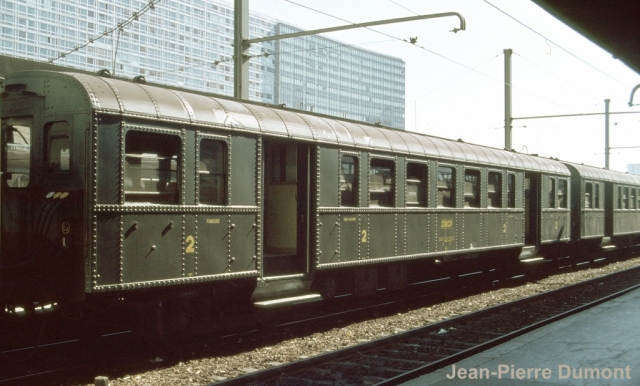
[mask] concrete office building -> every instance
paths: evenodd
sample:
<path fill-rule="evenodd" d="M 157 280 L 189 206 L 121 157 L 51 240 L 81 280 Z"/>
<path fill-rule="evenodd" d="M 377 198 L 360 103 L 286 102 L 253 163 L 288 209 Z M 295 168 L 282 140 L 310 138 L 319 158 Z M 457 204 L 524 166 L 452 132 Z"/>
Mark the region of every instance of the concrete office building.
<path fill-rule="evenodd" d="M 627 173 L 640 176 L 640 164 L 628 164 L 627 167 Z"/>
<path fill-rule="evenodd" d="M 0 5 L 0 54 L 45 62 L 56 58 L 54 64 L 92 71 L 107 69 L 119 76 L 128 77 L 143 75 L 150 82 L 233 96 L 233 4 L 216 0 L 162 0 L 143 14 L 139 13 L 150 3 L 139 0 L 1 0 Z M 396 127 L 404 129 L 404 62 L 400 59 L 377 53 L 318 36 L 308 36 L 280 41 L 255 44 L 250 48 L 250 99 L 258 102 L 282 104 L 295 108 Z M 286 33 L 296 28 L 258 14 L 250 16 L 250 38 Z M 133 16 L 138 15 L 137 19 L 110 33 L 106 33 Z"/>

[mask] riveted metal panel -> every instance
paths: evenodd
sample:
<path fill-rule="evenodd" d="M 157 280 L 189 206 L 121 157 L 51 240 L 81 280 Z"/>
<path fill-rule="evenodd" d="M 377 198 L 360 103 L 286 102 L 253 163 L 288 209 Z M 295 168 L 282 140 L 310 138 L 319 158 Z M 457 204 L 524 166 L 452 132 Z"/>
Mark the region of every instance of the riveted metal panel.
<path fill-rule="evenodd" d="M 121 111 L 122 107 L 118 96 L 115 92 L 111 85 L 107 84 L 103 78 L 82 74 L 72 74 L 77 80 L 84 84 L 85 89 L 89 92 L 93 104 L 95 108 L 108 110 Z"/>
<path fill-rule="evenodd" d="M 96 194 L 97 196 L 97 203 L 104 204 L 118 204 L 120 196 L 121 152 L 121 129 L 119 120 L 111 120 L 111 122 L 104 122 L 105 118 L 100 118 L 101 122 L 97 128 L 97 142 L 93 145 L 97 152 L 97 172 L 95 176 L 97 184 Z"/>
<path fill-rule="evenodd" d="M 407 132 L 402 135 L 404 140 L 407 145 L 409 153 L 419 155 L 425 155 L 426 153 L 425 149 L 424 149 L 419 136 L 415 134 Z"/>
<path fill-rule="evenodd" d="M 375 212 L 370 214 L 369 215 L 369 223 L 368 225 L 369 231 L 367 236 L 369 245 L 369 258 L 376 258 L 396 256 L 397 254 L 397 223 L 396 214 L 392 213 L 383 213 Z"/>
<path fill-rule="evenodd" d="M 257 218 L 256 214 L 248 214 L 235 213 L 230 216 L 229 233 L 229 238 L 230 242 L 229 247 L 231 257 L 228 261 L 226 272 L 236 272 L 255 271 L 257 268 L 258 249 L 257 230 Z"/>
<path fill-rule="evenodd" d="M 409 147 L 404 139 L 409 137 L 397 131 L 391 130 L 386 130 L 382 133 L 387 137 L 393 151 L 405 153 L 409 153 Z"/>
<path fill-rule="evenodd" d="M 197 215 L 188 215 L 182 214 L 182 230 L 183 234 L 182 236 L 185 247 L 183 252 L 182 269 L 181 277 L 193 277 L 197 276 L 198 262 L 198 230 Z"/>
<path fill-rule="evenodd" d="M 479 147 L 471 145 L 461 142 L 455 142 L 455 145 L 463 152 L 467 162 L 480 163 L 487 163 L 487 161 L 484 157 L 484 153 L 479 151 Z"/>
<path fill-rule="evenodd" d="M 362 215 L 354 213 L 346 213 L 339 216 L 340 227 L 339 231 L 340 243 L 340 252 L 339 257 L 341 262 L 356 261 L 360 259 L 360 250 L 362 242 L 361 241 L 363 235 L 361 235 L 361 222 L 360 217 L 366 217 L 366 213 Z M 366 242 L 364 246 L 366 249 Z"/>
<path fill-rule="evenodd" d="M 261 167 L 257 162 L 258 146 L 257 139 L 252 137 L 235 135 L 231 137 L 231 146 L 229 146 L 229 163 L 228 167 L 230 174 L 230 182 L 228 187 L 229 195 L 229 204 L 236 205 L 257 205 L 257 192 L 256 188 L 257 174 Z"/>
<path fill-rule="evenodd" d="M 599 237 L 604 237 L 604 218 L 605 218 L 603 210 L 583 209 L 580 215 L 581 217 L 580 222 L 581 226 L 580 233 L 580 239 Z"/>
<path fill-rule="evenodd" d="M 461 148 L 461 145 L 465 145 L 464 144 L 453 141 L 443 141 L 444 146 L 445 146 L 449 149 L 451 153 L 453 158 L 457 160 L 468 161 L 466 152 Z"/>
<path fill-rule="evenodd" d="M 156 117 L 158 116 L 157 106 L 149 94 L 141 87 L 137 84 L 102 78 L 104 81 L 112 85 L 114 90 L 117 94 L 124 112 L 138 115 L 146 115 Z"/>
<path fill-rule="evenodd" d="M 128 214 L 122 216 L 121 230 L 122 234 L 122 263 L 120 283 L 130 283 L 177 278 L 183 277 L 182 263 L 184 258 L 183 254 L 190 244 L 183 235 L 182 216 L 175 214 Z"/>
<path fill-rule="evenodd" d="M 570 215 L 569 211 L 563 210 L 548 210 L 543 209 L 541 215 L 541 242 L 546 243 L 561 241 L 568 241 L 570 237 Z"/>
<path fill-rule="evenodd" d="M 96 248 L 91 270 L 90 274 L 91 280 L 91 288 L 101 285 L 109 285 L 119 283 L 120 275 L 120 216 L 113 213 L 102 213 L 97 215 L 95 219 L 96 241 Z"/>
<path fill-rule="evenodd" d="M 483 220 L 484 220 L 482 212 L 472 211 L 474 212 L 469 211 L 463 212 L 460 216 L 462 219 L 462 238 L 459 247 L 463 249 L 472 249 L 484 246 L 482 240 L 482 229 L 484 225 Z"/>
<path fill-rule="evenodd" d="M 310 128 L 313 134 L 313 136 L 316 140 L 326 142 L 338 142 L 338 134 L 327 121 L 321 118 L 315 116 L 302 114 L 298 114 L 300 118 L 304 120 Z M 346 134 L 346 131 L 343 133 Z"/>
<path fill-rule="evenodd" d="M 340 247 L 341 232 L 340 221 L 340 216 L 336 214 L 320 214 L 319 243 L 320 255 L 317 257 L 316 266 L 324 264 L 337 263 L 341 262 Z"/>
<path fill-rule="evenodd" d="M 270 133 L 278 135 L 288 136 L 290 134 L 287 125 L 275 111 L 269 108 L 245 103 L 244 106 L 253 113 L 258 122 L 261 132 L 266 133 Z"/>
<path fill-rule="evenodd" d="M 486 218 L 486 222 L 485 227 L 487 235 L 486 238 L 488 244 L 482 246 L 498 246 L 507 244 L 511 244 L 511 242 L 507 242 L 508 225 L 507 218 L 507 214 L 499 211 L 493 211 L 485 214 Z"/>
<path fill-rule="evenodd" d="M 448 159 L 453 159 L 454 157 L 453 153 L 450 148 L 447 144 L 445 140 L 438 138 L 425 137 L 421 137 L 421 142 L 426 152 L 426 156 L 431 156 Z"/>
<path fill-rule="evenodd" d="M 224 109 L 216 99 L 201 95 L 175 91 L 175 92 L 186 104 L 191 113 L 193 122 L 208 125 L 213 125 L 228 126 L 226 121 L 229 117 L 226 113 Z"/>
<path fill-rule="evenodd" d="M 368 130 L 365 129 L 361 126 L 350 122 L 344 121 L 335 121 L 337 124 L 342 126 L 348 131 L 356 146 L 359 146 L 369 148 L 372 146 L 372 137 Z"/>
<path fill-rule="evenodd" d="M 197 275 L 213 275 L 225 273 L 228 263 L 230 257 L 228 245 L 228 235 L 229 215 L 224 213 L 209 213 L 195 216 L 198 226 L 196 242 L 197 251 Z"/>
<path fill-rule="evenodd" d="M 334 207 L 338 206 L 339 201 L 340 187 L 339 189 L 340 164 L 341 154 L 338 149 L 326 148 L 320 148 L 319 152 L 320 158 L 319 182 L 320 190 L 320 206 L 325 207 Z"/>
<path fill-rule="evenodd" d="M 368 146 L 378 149 L 389 150 L 393 150 L 393 147 L 387 135 L 389 132 L 388 130 L 382 129 L 376 127 L 361 125 L 357 125 L 365 134 L 365 141 L 368 142 Z"/>
<path fill-rule="evenodd" d="M 352 134 L 342 122 L 332 119 L 324 118 L 320 119 L 325 122 L 334 132 L 336 136 L 337 141 L 341 144 L 352 146 L 357 144 Z"/>
<path fill-rule="evenodd" d="M 458 216 L 453 212 L 437 212 L 434 217 L 435 219 L 435 230 L 434 234 L 435 238 L 435 251 L 441 252 L 444 251 L 453 251 L 458 249 L 458 238 L 459 236 L 457 231 L 458 227 Z"/>
<path fill-rule="evenodd" d="M 518 244 L 524 244 L 524 213 L 511 211 L 505 214 L 505 223 L 506 227 L 505 238 L 505 242 L 507 245 Z M 503 233 L 504 231 L 504 225 L 503 227 Z"/>
<path fill-rule="evenodd" d="M 633 175 L 610 170 L 603 169 L 590 166 L 570 163 L 565 163 L 566 166 L 576 171 L 582 179 L 590 179 L 598 181 L 603 181 L 612 182 L 634 186 L 640 186 L 640 176 Z"/>
<path fill-rule="evenodd" d="M 307 121 L 304 120 L 301 115 L 296 113 L 282 110 L 273 109 L 272 111 L 280 117 L 285 124 L 287 128 L 288 132 L 291 137 L 300 138 L 311 139 L 316 140 L 315 134 L 311 129 Z"/>
<path fill-rule="evenodd" d="M 143 89 L 148 93 L 155 104 L 158 112 L 158 115 L 163 118 L 170 119 L 190 120 L 191 118 L 186 106 L 180 98 L 172 91 L 163 88 L 146 86 L 141 84 L 135 84 L 139 87 Z"/>
<path fill-rule="evenodd" d="M 224 121 L 226 127 L 246 129 L 244 130 L 260 131 L 261 128 L 256 117 L 253 113 L 245 104 L 234 101 L 227 100 L 219 98 L 215 100 L 219 103 L 221 110 L 216 109 L 215 113 L 219 120 Z"/>
<path fill-rule="evenodd" d="M 418 254 L 431 252 L 429 243 L 430 237 L 430 217 L 433 215 L 423 212 L 421 213 L 408 213 L 405 215 L 406 221 L 406 250 L 405 254 Z"/>

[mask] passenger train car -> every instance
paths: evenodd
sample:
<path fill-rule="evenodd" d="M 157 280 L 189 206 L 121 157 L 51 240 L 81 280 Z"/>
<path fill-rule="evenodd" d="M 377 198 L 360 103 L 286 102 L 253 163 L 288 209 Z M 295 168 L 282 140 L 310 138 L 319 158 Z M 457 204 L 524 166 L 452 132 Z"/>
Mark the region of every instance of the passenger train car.
<path fill-rule="evenodd" d="M 546 261 L 603 245 L 626 246 L 640 242 L 640 177 L 372 125 L 274 106 L 84 74 L 34 71 L 13 73 L 5 78 L 0 101 L 2 140 L 0 302 L 6 315 L 21 309 L 29 311 L 44 303 L 77 304 L 107 297 L 153 299 L 190 295 L 212 297 L 227 305 L 229 300 L 263 302 L 301 296 L 331 297 L 345 291 L 362 297 L 383 288 L 397 290 L 429 277 L 434 270 L 450 269 L 451 276 L 479 270 L 498 270 L 525 262 Z"/>

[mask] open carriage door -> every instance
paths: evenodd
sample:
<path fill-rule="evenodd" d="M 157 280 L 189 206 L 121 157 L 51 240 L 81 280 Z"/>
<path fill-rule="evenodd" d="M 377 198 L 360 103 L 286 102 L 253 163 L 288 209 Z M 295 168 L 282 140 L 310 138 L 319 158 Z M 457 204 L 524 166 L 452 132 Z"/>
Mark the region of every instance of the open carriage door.
<path fill-rule="evenodd" d="M 265 277 L 281 276 L 303 274 L 309 272 L 309 203 L 310 181 L 309 145 L 275 141 L 265 141 L 265 153 L 264 164 L 265 168 L 264 193 L 264 244 L 263 273 Z"/>
<path fill-rule="evenodd" d="M 524 194 L 525 214 L 525 245 L 535 245 L 539 244 L 540 224 L 540 173 L 525 172 L 525 190 Z"/>

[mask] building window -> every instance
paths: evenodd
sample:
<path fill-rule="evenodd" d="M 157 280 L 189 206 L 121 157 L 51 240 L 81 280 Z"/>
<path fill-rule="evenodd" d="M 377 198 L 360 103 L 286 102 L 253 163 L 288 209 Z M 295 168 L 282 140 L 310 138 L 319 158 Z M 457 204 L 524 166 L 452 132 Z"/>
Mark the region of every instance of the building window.
<path fill-rule="evenodd" d="M 45 139 L 44 162 L 46 170 L 70 170 L 70 128 L 68 122 L 54 122 L 46 125 L 45 128 Z"/>
<path fill-rule="evenodd" d="M 464 183 L 464 207 L 479 208 L 480 206 L 480 171 L 476 170 L 465 170 Z"/>
<path fill-rule="evenodd" d="M 555 208 L 556 206 L 556 183 L 555 179 L 551 178 L 549 178 L 549 208 Z"/>
<path fill-rule="evenodd" d="M 407 166 L 406 193 L 406 206 L 427 207 L 428 205 L 428 197 L 427 193 L 428 191 L 427 187 L 428 175 L 428 169 L 426 164 L 408 163 Z"/>
<path fill-rule="evenodd" d="M 204 204 L 217 205 L 225 205 L 227 202 L 227 145 L 225 141 L 207 139 L 203 139 L 200 144 L 200 149 L 198 173 L 199 177 L 199 202 Z"/>
<path fill-rule="evenodd" d="M 516 206 L 516 178 L 515 174 L 508 174 L 507 189 L 507 207 L 510 208 L 515 208 Z"/>
<path fill-rule="evenodd" d="M 561 179 L 559 180 L 558 181 L 558 207 L 566 209 L 567 207 L 567 203 L 568 199 L 567 198 L 568 194 L 567 189 L 567 180 Z"/>
<path fill-rule="evenodd" d="M 437 205 L 440 207 L 456 207 L 455 194 L 455 171 L 453 167 L 443 166 L 439 166 L 438 169 L 437 192 Z"/>
<path fill-rule="evenodd" d="M 502 208 L 502 174 L 498 172 L 489 172 L 488 175 L 487 190 L 487 194 L 488 206 L 494 208 Z"/>
<path fill-rule="evenodd" d="M 178 184 L 179 156 L 181 141 L 178 136 L 154 133 L 134 131 L 129 131 L 125 138 L 125 168 L 124 172 L 125 202 L 137 202 L 171 204 L 177 204 L 179 199 Z"/>
<path fill-rule="evenodd" d="M 390 160 L 372 159 L 370 164 L 369 187 L 369 194 L 370 205 L 373 206 L 389 207 L 394 206 L 394 189 L 393 189 L 395 181 L 394 170 L 394 162 Z"/>
<path fill-rule="evenodd" d="M 357 177 L 358 173 L 358 161 L 355 156 L 343 155 L 341 158 L 340 181 L 340 206 L 346 206 L 350 207 L 357 206 L 358 202 L 358 181 Z"/>
<path fill-rule="evenodd" d="M 26 187 L 29 183 L 31 154 L 30 150 L 31 134 L 33 119 L 29 118 L 8 118 L 2 119 L 2 130 L 5 140 L 6 171 L 7 183 L 9 187 Z"/>

